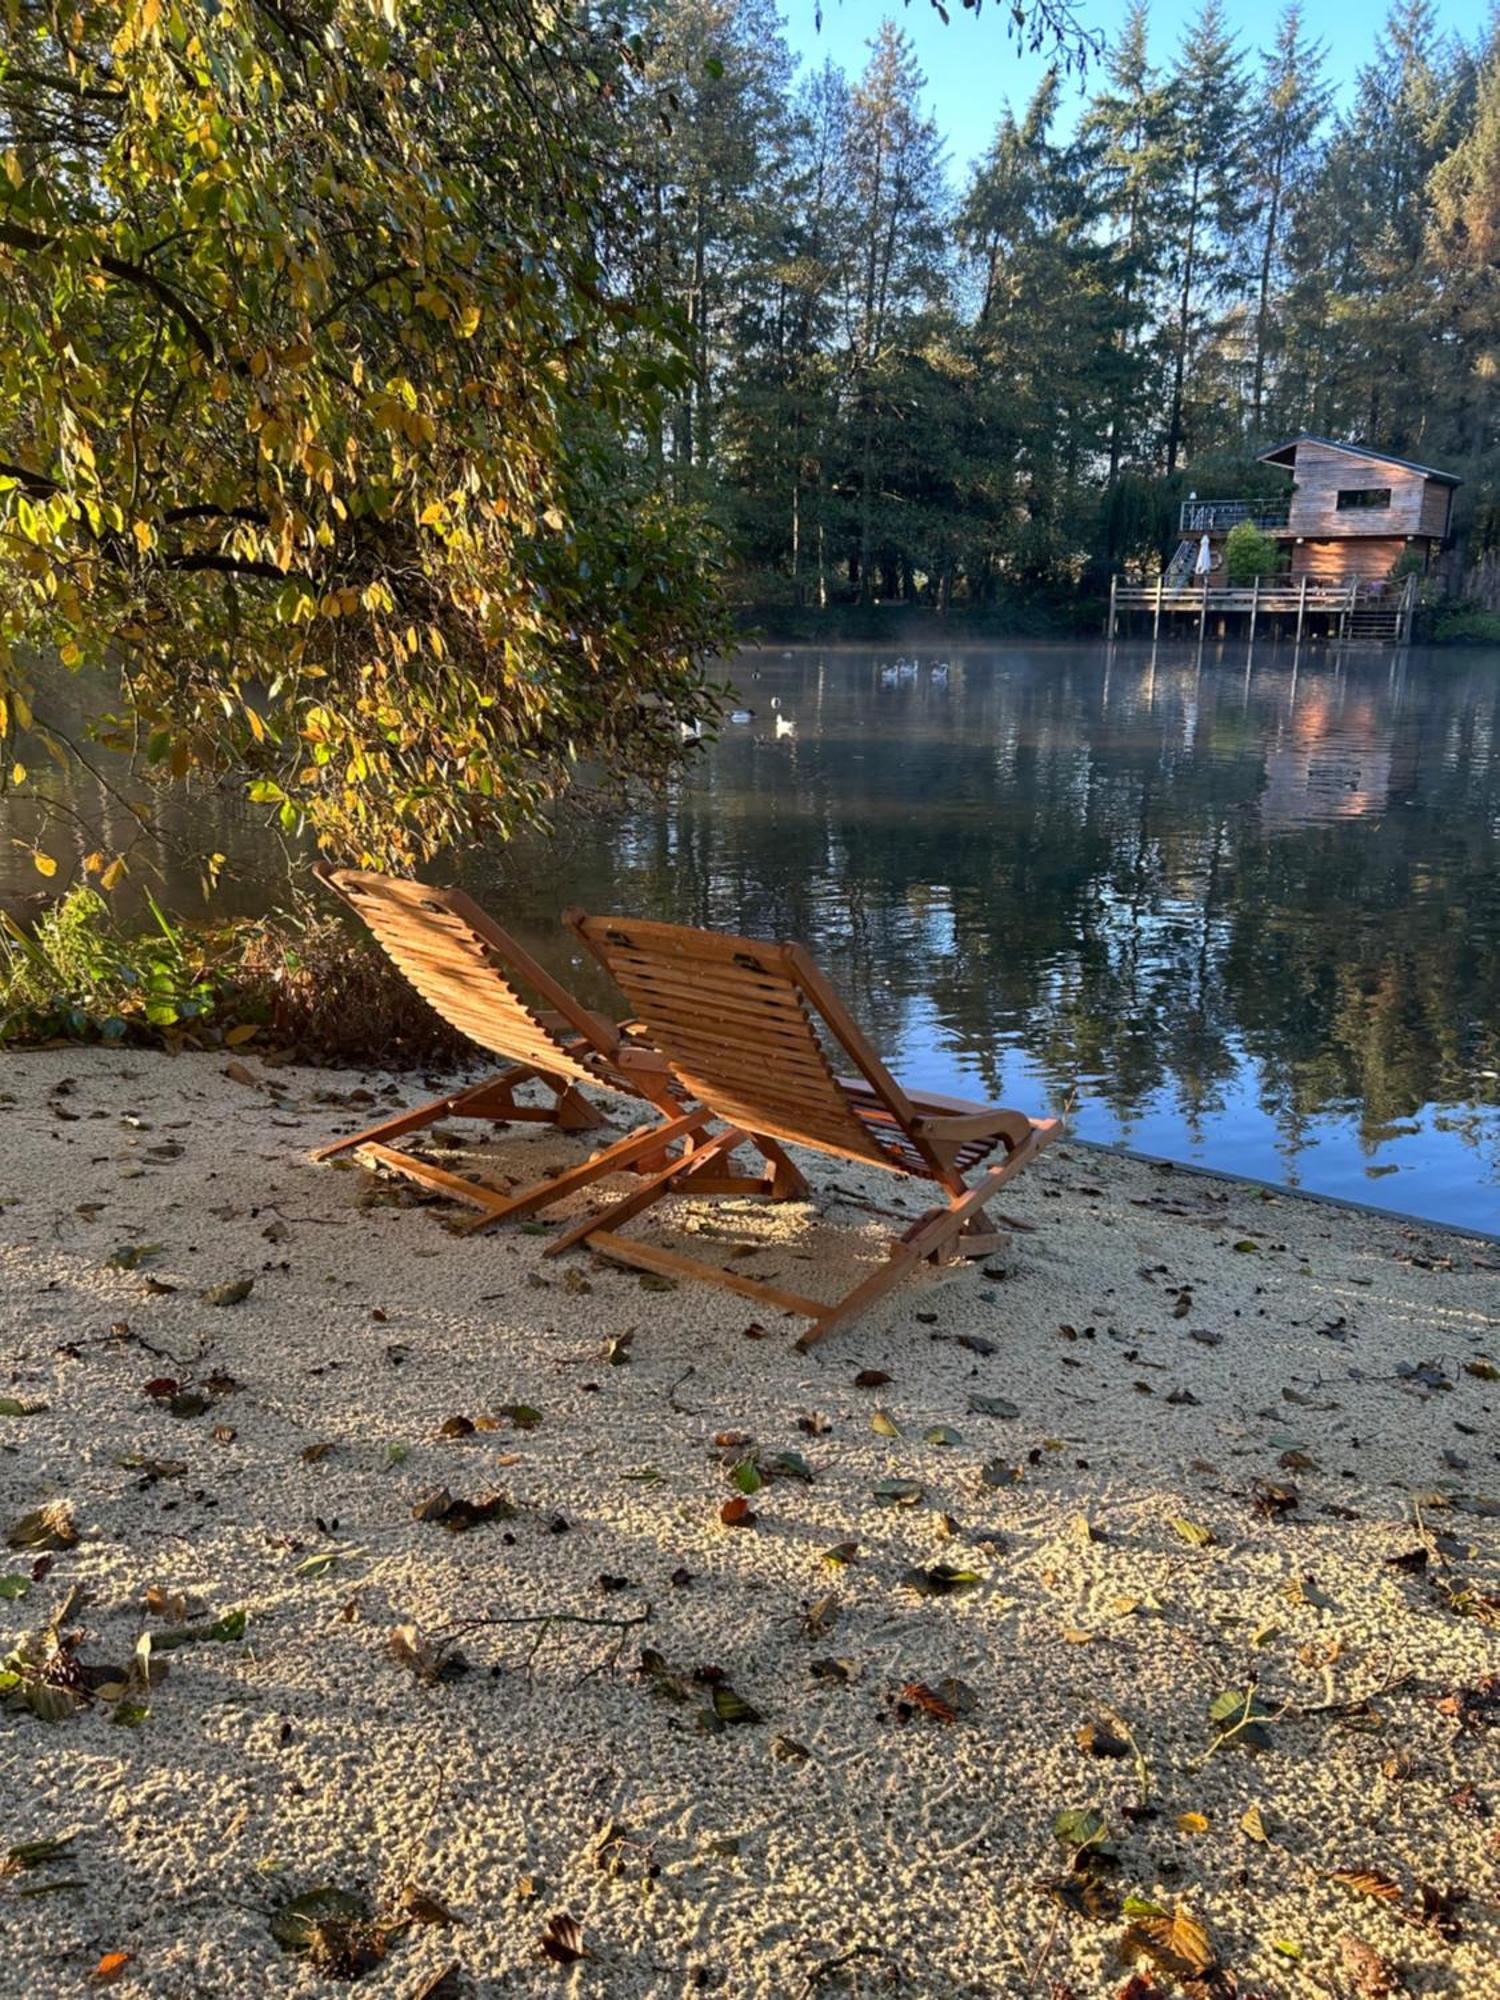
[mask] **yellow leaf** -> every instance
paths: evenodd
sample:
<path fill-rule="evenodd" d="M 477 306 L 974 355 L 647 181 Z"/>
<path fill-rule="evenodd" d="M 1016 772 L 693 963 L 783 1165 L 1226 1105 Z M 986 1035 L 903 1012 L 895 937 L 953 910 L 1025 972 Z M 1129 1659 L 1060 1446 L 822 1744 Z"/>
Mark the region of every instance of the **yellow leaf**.
<path fill-rule="evenodd" d="M 40 850 L 33 850 L 32 855 L 33 863 L 38 872 L 46 878 L 52 878 L 57 872 L 58 864 L 53 857 Z"/>
<path fill-rule="evenodd" d="M 119 856 L 106 867 L 100 879 L 100 886 L 106 891 L 112 891 L 127 872 L 127 864 L 123 856 Z"/>
<path fill-rule="evenodd" d="M 5 172 L 13 188 L 20 189 L 23 179 L 23 172 L 18 155 L 13 149 L 8 149 L 4 156 Z"/>
<path fill-rule="evenodd" d="M 59 648 L 59 657 L 63 665 L 69 668 L 74 668 L 80 665 L 83 659 L 82 649 L 75 641 L 69 640 Z M 17 703 L 19 720 L 19 700 Z"/>
<path fill-rule="evenodd" d="M 106 864 L 105 857 L 102 852 L 95 850 L 86 855 L 83 864 L 86 872 L 90 874 L 101 873 Z"/>
<path fill-rule="evenodd" d="M 259 1031 L 256 1023 L 241 1023 L 228 1030 L 224 1038 L 226 1045 L 232 1047 L 239 1047 L 251 1040 Z"/>
<path fill-rule="evenodd" d="M 1177 1816 L 1176 1824 L 1180 1832 L 1191 1834 L 1200 1834 L 1209 1830 L 1210 1822 L 1208 1817 L 1200 1812 L 1186 1811 Z"/>
<path fill-rule="evenodd" d="M 154 531 L 149 522 L 137 520 L 132 523 L 132 532 L 138 547 L 142 553 L 150 552 L 155 540 Z"/>
<path fill-rule="evenodd" d="M 26 767 L 18 761 L 12 765 L 10 776 L 12 785 L 19 786 L 25 782 L 27 775 Z"/>

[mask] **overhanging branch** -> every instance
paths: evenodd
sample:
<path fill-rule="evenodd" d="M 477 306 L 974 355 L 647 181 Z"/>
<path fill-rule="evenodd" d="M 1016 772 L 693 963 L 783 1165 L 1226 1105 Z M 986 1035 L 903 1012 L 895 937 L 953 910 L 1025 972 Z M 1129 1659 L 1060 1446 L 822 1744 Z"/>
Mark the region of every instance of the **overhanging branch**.
<path fill-rule="evenodd" d="M 140 265 L 107 253 L 95 252 L 92 261 L 111 275 L 147 291 L 178 318 L 191 339 L 210 362 L 215 360 L 215 347 L 205 325 L 174 289 L 152 271 Z M 0 223 L 0 243 L 20 250 L 45 251 L 55 246 L 57 239 L 12 223 Z"/>

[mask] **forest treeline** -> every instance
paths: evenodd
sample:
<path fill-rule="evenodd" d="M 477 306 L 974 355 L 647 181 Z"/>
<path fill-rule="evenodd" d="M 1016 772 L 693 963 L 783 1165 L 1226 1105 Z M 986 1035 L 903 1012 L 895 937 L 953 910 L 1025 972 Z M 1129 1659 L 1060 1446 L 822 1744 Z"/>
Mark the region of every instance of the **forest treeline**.
<path fill-rule="evenodd" d="M 954 175 L 910 43 L 891 20 L 877 27 L 863 74 L 795 71 L 773 0 L 652 0 L 648 24 L 657 115 L 628 166 L 642 220 L 638 254 L 653 259 L 687 323 L 693 374 L 644 445 L 676 495 L 708 504 L 726 534 L 740 597 L 763 606 L 883 602 L 986 605 L 1075 588 L 1121 564 L 1150 567 L 1174 545 L 1178 503 L 1190 489 L 1233 495 L 1280 488 L 1254 453 L 1299 429 L 1367 442 L 1462 474 L 1456 521 L 1471 565 L 1500 550 L 1500 28 L 1473 43 L 1439 32 L 1427 0 L 1396 0 L 1344 109 L 1336 108 L 1323 53 L 1293 1 L 1261 50 L 1236 35 L 1217 0 L 1168 48 L 1155 38 L 1143 0 L 1079 82 L 1050 72 L 1026 105 L 1002 110 L 992 144 L 971 173 Z"/>

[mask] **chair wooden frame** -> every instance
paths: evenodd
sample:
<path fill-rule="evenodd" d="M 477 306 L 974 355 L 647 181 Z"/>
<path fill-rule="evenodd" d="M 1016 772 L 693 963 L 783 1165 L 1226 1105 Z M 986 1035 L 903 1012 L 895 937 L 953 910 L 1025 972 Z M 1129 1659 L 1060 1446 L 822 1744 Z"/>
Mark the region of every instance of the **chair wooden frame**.
<path fill-rule="evenodd" d="M 511 1066 L 467 1088 L 424 1103 L 322 1147 L 311 1156 L 319 1162 L 349 1152 L 480 1210 L 469 1232 L 540 1211 L 617 1170 L 652 1173 L 690 1159 L 708 1113 L 685 1102 L 663 1060 L 634 1029 L 587 1010 L 464 892 L 321 863 L 314 870 L 322 883 L 360 916 L 393 963 L 442 1018 L 481 1047 L 506 1059 Z M 595 1152 L 581 1165 L 515 1193 L 459 1176 L 398 1149 L 393 1142 L 450 1117 L 550 1123 L 569 1133 L 599 1129 L 608 1123 L 583 1093 L 584 1084 L 651 1105 L 658 1120 Z M 520 1084 L 539 1082 L 553 1095 L 551 1104 L 522 1103 L 515 1095 Z M 778 1169 L 756 1187 L 771 1192 Z"/>
<path fill-rule="evenodd" d="M 550 1242 L 544 1255 L 556 1257 L 580 1242 L 611 1259 L 660 1274 L 697 1278 L 813 1321 L 795 1345 L 803 1351 L 871 1306 L 919 1263 L 990 1254 L 1004 1239 L 986 1213 L 986 1204 L 1058 1135 L 1062 1121 L 905 1090 L 895 1081 L 806 951 L 795 943 L 769 943 L 657 923 L 587 915 L 574 908 L 563 917 L 621 988 L 682 1090 L 705 1106 L 719 1130 L 698 1134 L 693 1157 L 663 1164 L 611 1208 L 578 1221 Z M 886 1262 L 838 1301 L 821 1301 L 621 1235 L 622 1227 L 667 1195 L 763 1191 L 720 1170 L 718 1179 L 702 1171 L 748 1142 L 772 1162 L 774 1183 L 786 1141 L 936 1185 L 947 1199 L 918 1218 L 889 1245 Z M 848 1059 L 856 1075 L 838 1075 L 829 1059 L 830 1045 Z M 970 1178 L 999 1146 L 1004 1159 Z"/>

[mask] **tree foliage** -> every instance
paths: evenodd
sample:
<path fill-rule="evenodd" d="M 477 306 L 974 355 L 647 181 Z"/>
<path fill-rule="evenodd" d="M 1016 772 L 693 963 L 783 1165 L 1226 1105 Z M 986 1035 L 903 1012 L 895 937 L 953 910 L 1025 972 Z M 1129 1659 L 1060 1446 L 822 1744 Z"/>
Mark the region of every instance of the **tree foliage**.
<path fill-rule="evenodd" d="M 1228 583 L 1232 586 L 1240 586 L 1274 576 L 1279 566 L 1279 554 L 1277 542 L 1249 521 L 1240 521 L 1230 529 L 1225 543 L 1225 563 Z"/>
<path fill-rule="evenodd" d="M 1498 49 L 1493 29 L 1479 48 L 1437 32 L 1427 0 L 1396 0 L 1344 111 L 1335 115 L 1321 49 L 1292 0 L 1254 49 L 1235 39 L 1220 0 L 1205 0 L 1175 47 L 1154 49 L 1145 5 L 1132 5 L 1077 109 L 1052 75 L 1026 104 L 1002 109 L 992 145 L 966 175 L 944 160 L 910 48 L 891 25 L 872 37 L 866 70 L 852 80 L 829 68 L 777 96 L 762 0 L 714 0 L 729 54 L 718 100 L 680 80 L 685 121 L 650 145 L 701 165 L 715 154 L 696 117 L 738 120 L 734 176 L 693 196 L 724 222 L 713 243 L 712 295 L 742 303 L 705 321 L 704 378 L 716 384 L 711 434 L 694 425 L 690 479 L 729 532 L 747 597 L 819 607 L 841 599 L 985 605 L 1008 593 L 1073 594 L 1086 575 L 1125 562 L 1152 568 L 1175 547 L 1179 503 L 1192 490 L 1231 497 L 1275 488 L 1255 453 L 1301 429 L 1367 442 L 1459 472 L 1458 519 L 1473 549 L 1500 545 L 1500 313 L 1494 269 Z M 648 0 L 666 39 L 699 14 L 689 0 Z M 759 137 L 759 187 L 743 178 L 750 132 Z M 668 470 L 687 478 L 685 446 L 667 440 Z M 740 37 L 756 52 L 735 67 Z"/>
<path fill-rule="evenodd" d="M 723 640 L 710 543 L 632 449 L 640 430 L 688 371 L 670 313 L 629 256 L 631 226 L 612 196 L 610 161 L 637 84 L 640 42 L 530 0 L 89 0 L 9 0 L 0 20 L 0 724 L 8 769 L 46 729 L 31 670 L 47 654 L 118 684 L 120 719 L 106 734 L 164 773 L 249 772 L 251 794 L 343 854 L 406 860 L 486 825 L 504 830 L 543 814 L 581 758 L 614 776 L 666 771 L 680 752 L 679 721 L 706 704 L 705 664 Z"/>

